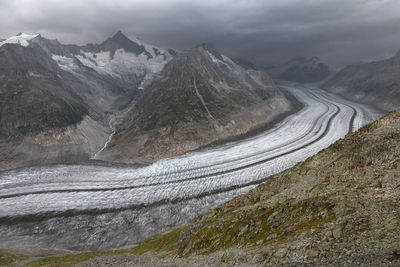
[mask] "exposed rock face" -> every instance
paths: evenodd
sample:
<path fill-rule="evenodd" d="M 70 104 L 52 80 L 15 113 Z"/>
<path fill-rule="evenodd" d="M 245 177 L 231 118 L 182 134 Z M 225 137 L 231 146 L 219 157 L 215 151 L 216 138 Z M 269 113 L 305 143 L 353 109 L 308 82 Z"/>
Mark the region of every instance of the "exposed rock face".
<path fill-rule="evenodd" d="M 139 55 L 143 53 L 148 57 L 151 58 L 152 56 L 145 48 L 144 46 L 134 42 L 128 38 L 120 31 L 118 31 L 113 37 L 106 40 L 98 46 L 94 46 L 93 50 L 97 52 L 104 51 L 110 51 L 111 53 L 111 58 L 113 58 L 115 54 L 115 53 L 118 49 L 122 49 L 126 51 L 124 52 L 132 53 L 138 56 Z"/>
<path fill-rule="evenodd" d="M 396 111 L 383 118 L 340 140 L 328 148 L 291 169 L 271 178 L 264 184 L 243 195 L 236 198 L 202 216 L 191 224 L 167 233 L 155 236 L 131 251 L 167 251 L 173 255 L 188 256 L 194 260 L 199 255 L 207 254 L 210 260 L 215 262 L 217 258 L 225 264 L 251 264 L 255 261 L 276 265 L 280 263 L 297 264 L 318 261 L 324 266 L 348 264 L 362 265 L 370 261 L 375 263 L 399 260 L 400 222 L 400 195 L 398 178 L 400 173 L 400 111 Z"/>
<path fill-rule="evenodd" d="M 290 110 L 290 103 L 265 72 L 253 70 L 247 70 L 241 67 L 228 58 L 222 55 L 210 44 L 204 44 L 188 51 L 180 53 L 172 60 L 166 66 L 155 78 L 131 111 L 119 129 L 109 147 L 100 154 L 99 159 L 132 163 L 151 162 L 161 158 L 179 154 L 227 137 L 243 134 L 250 130 L 263 125 L 269 122 L 278 115 Z"/>
<path fill-rule="evenodd" d="M 385 110 L 393 110 L 400 107 L 400 51 L 396 55 L 389 59 L 380 61 L 357 65 L 352 65 L 345 68 L 338 73 L 331 79 L 322 86 L 329 91 L 340 94 L 350 99 L 370 104 Z"/>
<path fill-rule="evenodd" d="M 322 62 L 319 58 L 315 57 L 310 58 L 297 58 L 289 61 L 281 66 L 277 66 L 266 68 L 267 71 L 275 78 L 288 81 L 306 83 L 310 83 L 320 81 L 328 77 L 331 73 L 328 66 Z"/>

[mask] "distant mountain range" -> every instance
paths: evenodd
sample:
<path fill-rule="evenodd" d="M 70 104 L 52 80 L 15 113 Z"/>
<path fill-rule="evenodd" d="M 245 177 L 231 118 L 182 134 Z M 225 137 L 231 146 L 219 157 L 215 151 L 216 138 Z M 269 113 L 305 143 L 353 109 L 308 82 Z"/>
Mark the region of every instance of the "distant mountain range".
<path fill-rule="evenodd" d="M 170 49 L 162 49 L 143 42 L 136 38 L 131 40 L 120 31 L 100 44 L 90 44 L 82 46 L 62 44 L 56 40 L 50 40 L 38 35 L 19 34 L 0 42 L 0 169 L 42 163 L 65 162 L 79 162 L 93 157 L 115 161 L 132 162 L 149 162 L 165 156 L 175 155 L 224 138 L 241 134 L 267 123 L 291 109 L 290 103 L 265 72 L 247 69 L 239 66 L 209 45 L 205 44 L 178 54 Z M 110 147 L 104 147 L 110 142 Z"/>
<path fill-rule="evenodd" d="M 55 40 L 49 40 L 39 35 L 28 35 L 22 33 L 0 42 L 0 148 L 0 169 L 30 164 L 60 162 L 75 162 L 89 159 L 103 146 L 110 134 L 109 123 L 111 114 L 119 114 L 136 97 L 141 93 L 141 89 L 151 80 L 153 75 L 161 70 L 166 63 L 172 59 L 174 52 L 162 49 L 143 43 L 138 40 L 132 41 L 119 32 L 99 45 L 88 44 L 84 46 L 64 45 Z"/>
<path fill-rule="evenodd" d="M 340 94 L 348 98 L 353 100 L 370 104 L 385 110 L 392 110 L 400 108 L 400 52 L 389 59 L 356 65 L 350 65 L 339 72 L 330 80 L 323 85 L 324 89 L 336 93 Z"/>
<path fill-rule="evenodd" d="M 277 79 L 295 82 L 308 83 L 316 82 L 328 78 L 331 72 L 328 66 L 324 63 L 317 57 L 306 58 L 300 57 L 302 58 L 296 58 L 289 61 L 282 65 L 267 67 L 266 70 L 269 73 L 275 78 Z"/>

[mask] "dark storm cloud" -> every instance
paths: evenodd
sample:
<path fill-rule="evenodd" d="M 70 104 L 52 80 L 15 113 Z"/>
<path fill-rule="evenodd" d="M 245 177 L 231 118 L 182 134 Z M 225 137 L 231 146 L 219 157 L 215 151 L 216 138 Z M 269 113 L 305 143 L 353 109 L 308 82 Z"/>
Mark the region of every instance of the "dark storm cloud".
<path fill-rule="evenodd" d="M 318 56 L 334 64 L 343 64 L 388 56 L 400 48 L 400 1 L 396 0 L 281 0 L 277 1 L 259 0 L 204 0 L 200 1 L 168 0 L 129 1 L 125 0 L 71 0 L 67 1 L 49 0 L 0 0 L 0 37 L 7 37 L 21 31 L 32 33 L 39 33 L 50 38 L 57 38 L 63 42 L 72 43 L 100 42 L 121 28 L 127 35 L 137 35 L 142 39 L 161 46 L 182 49 L 188 48 L 205 41 L 213 42 L 228 56 L 247 58 L 261 64 L 268 65 L 298 56 Z"/>

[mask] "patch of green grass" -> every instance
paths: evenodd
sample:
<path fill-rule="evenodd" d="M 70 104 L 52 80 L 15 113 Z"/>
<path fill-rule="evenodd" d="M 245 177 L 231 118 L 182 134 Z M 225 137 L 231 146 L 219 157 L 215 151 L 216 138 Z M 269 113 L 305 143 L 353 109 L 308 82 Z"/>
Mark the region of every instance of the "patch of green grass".
<path fill-rule="evenodd" d="M 254 246 L 285 242 L 289 239 L 295 238 L 298 233 L 307 232 L 312 228 L 319 227 L 334 219 L 332 208 L 335 206 L 329 202 L 324 198 L 313 198 L 297 202 L 293 199 L 289 199 L 284 203 L 278 204 L 272 207 L 266 208 L 255 206 L 251 209 L 243 213 L 231 211 L 213 217 L 213 219 L 202 221 L 201 227 L 193 233 L 193 229 L 188 228 L 186 234 L 187 238 L 179 241 L 180 244 L 173 245 L 171 246 L 177 248 L 176 254 L 180 256 L 187 256 L 191 254 L 208 254 L 223 249 L 231 247 Z"/>
<path fill-rule="evenodd" d="M 180 234 L 184 227 L 182 227 L 164 234 L 159 234 L 154 236 L 148 240 L 144 242 L 138 246 L 131 248 L 116 250 L 107 251 L 89 252 L 75 254 L 63 256 L 49 257 L 35 260 L 27 264 L 26 266 L 34 267 L 45 266 L 55 266 L 60 267 L 69 266 L 92 259 L 97 257 L 123 254 L 127 253 L 132 254 L 141 254 L 145 253 L 149 251 L 158 251 L 162 250 L 171 249 L 176 240 L 179 238 Z"/>
<path fill-rule="evenodd" d="M 27 259 L 28 257 L 22 255 L 18 255 L 14 254 L 4 251 L 0 250 L 0 266 L 11 266 L 16 262 Z"/>
<path fill-rule="evenodd" d="M 52 257 L 44 258 L 30 262 L 26 266 L 34 267 L 45 266 L 55 266 L 59 267 L 70 266 L 96 257 L 116 254 L 120 254 L 123 252 L 119 253 L 115 253 L 114 251 L 110 251 L 108 252 L 91 252 L 85 253 L 75 254 L 64 256 Z"/>
<path fill-rule="evenodd" d="M 184 227 L 177 228 L 173 230 L 166 233 L 156 235 L 146 241 L 135 247 L 129 250 L 129 253 L 136 254 L 141 254 L 145 253 L 149 251 L 155 251 L 168 250 L 172 249 L 177 240 L 180 236 L 181 232 L 186 229 L 186 226 L 182 226 Z"/>

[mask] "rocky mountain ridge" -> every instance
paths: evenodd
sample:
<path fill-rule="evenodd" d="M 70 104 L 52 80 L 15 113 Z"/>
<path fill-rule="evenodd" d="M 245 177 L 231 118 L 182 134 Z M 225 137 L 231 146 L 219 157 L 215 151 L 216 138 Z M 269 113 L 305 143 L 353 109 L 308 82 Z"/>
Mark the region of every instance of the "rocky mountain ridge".
<path fill-rule="evenodd" d="M 400 107 L 400 50 L 398 53 L 389 59 L 356 65 L 351 65 L 338 72 L 333 78 L 329 80 L 323 85 L 324 89 L 341 95 L 350 99 L 372 105 L 384 110 L 393 110 Z"/>
<path fill-rule="evenodd" d="M 313 57 L 309 58 L 300 57 L 291 60 L 282 65 L 267 67 L 266 69 L 273 77 L 277 79 L 295 82 L 306 83 L 318 82 L 328 77 L 331 73 L 330 68 L 317 57 Z"/>

